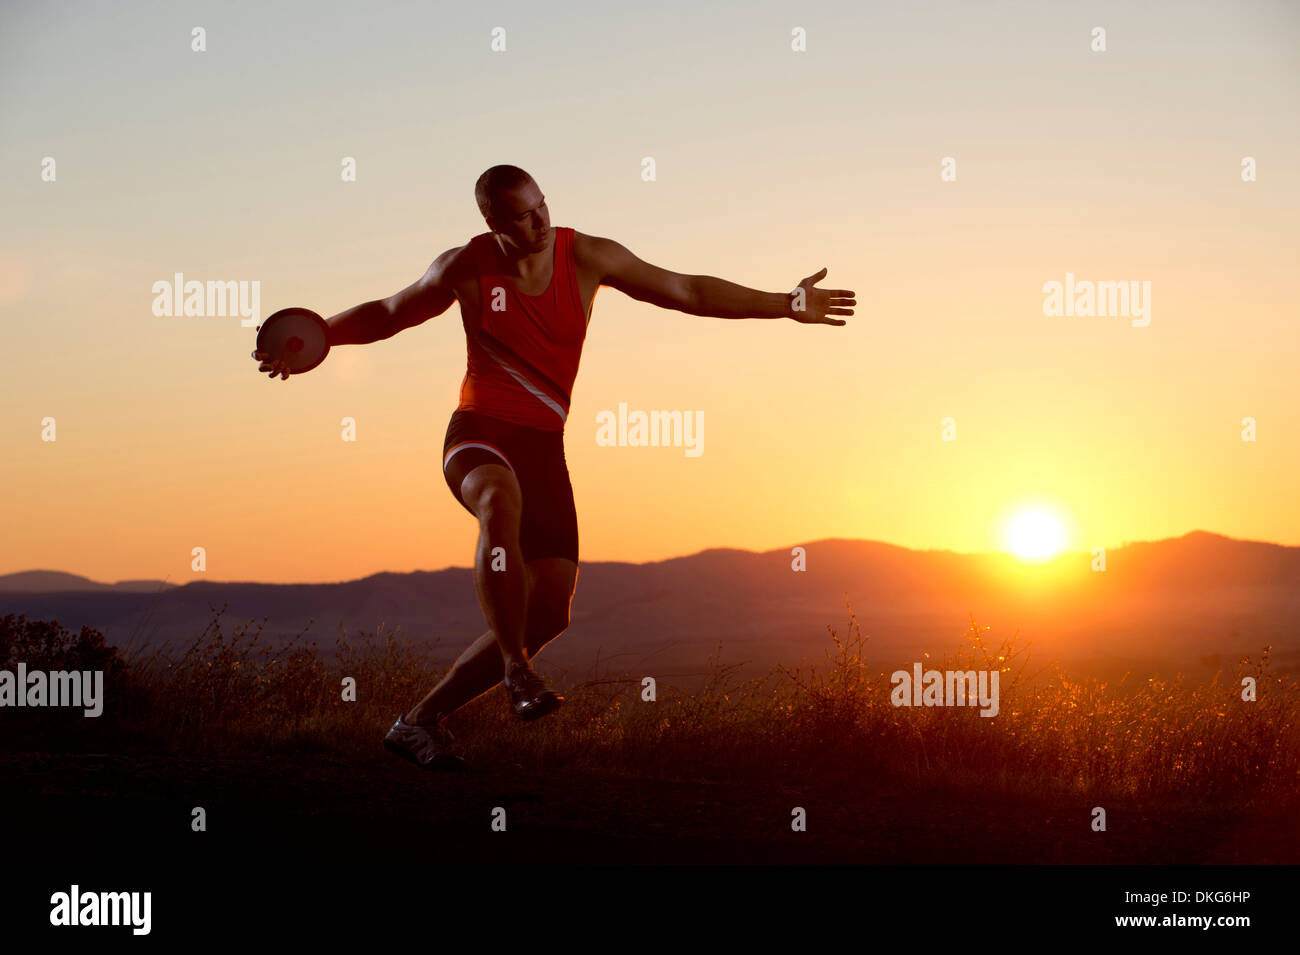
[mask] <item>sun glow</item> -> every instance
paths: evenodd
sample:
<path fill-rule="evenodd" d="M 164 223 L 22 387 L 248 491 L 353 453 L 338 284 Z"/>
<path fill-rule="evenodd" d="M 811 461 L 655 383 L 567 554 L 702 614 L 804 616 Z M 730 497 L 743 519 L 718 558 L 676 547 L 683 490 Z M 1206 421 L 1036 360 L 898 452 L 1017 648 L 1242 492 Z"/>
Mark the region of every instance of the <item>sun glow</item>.
<path fill-rule="evenodd" d="M 1059 553 L 1064 545 L 1065 532 L 1062 521 L 1050 511 L 1040 508 L 1020 510 L 1011 520 L 1006 527 L 1005 542 L 1007 550 L 1024 560 L 1045 560 Z"/>

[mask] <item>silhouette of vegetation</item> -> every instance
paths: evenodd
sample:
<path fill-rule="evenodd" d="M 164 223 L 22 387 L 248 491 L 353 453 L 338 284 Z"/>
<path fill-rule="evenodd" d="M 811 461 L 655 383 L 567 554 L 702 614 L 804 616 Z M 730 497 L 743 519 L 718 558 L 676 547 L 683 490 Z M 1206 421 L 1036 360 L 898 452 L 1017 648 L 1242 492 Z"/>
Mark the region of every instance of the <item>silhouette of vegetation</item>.
<path fill-rule="evenodd" d="M 869 666 L 866 637 L 851 610 L 844 637 L 831 627 L 825 665 L 777 669 L 745 680 L 741 663 L 723 663 L 720 644 L 702 689 L 690 693 L 659 682 L 656 701 L 643 700 L 643 673 L 590 672 L 584 680 L 551 681 L 568 699 L 558 715 L 524 725 L 511 716 L 499 688 L 454 713 L 449 722 L 471 764 L 496 769 L 572 770 L 681 779 L 791 779 L 803 787 L 888 786 L 903 790 L 978 788 L 982 791 L 1097 800 L 1116 797 L 1245 807 L 1295 805 L 1300 774 L 1300 698 L 1294 678 L 1270 673 L 1268 646 L 1258 658 L 1240 660 L 1231 678 L 1190 685 L 1179 679 L 1108 683 L 1070 677 L 1053 664 L 1033 670 L 1015 635 L 994 642 L 973 617 L 953 652 L 940 661 L 922 660 L 926 668 L 1000 671 L 1000 712 L 993 718 L 980 717 L 977 707 L 894 707 L 889 674 Z M 338 640 L 331 658 L 301 635 L 272 648 L 262 642 L 262 626 L 241 625 L 228 637 L 221 629 L 222 609 L 191 645 L 174 657 L 158 651 L 123 662 L 96 631 L 85 630 L 74 640 L 55 624 L 2 622 L 0 660 L 25 660 L 29 667 L 105 668 L 105 716 L 116 712 L 118 721 L 94 728 L 100 748 L 143 745 L 200 754 L 324 753 L 357 760 L 391 759 L 379 742 L 387 727 L 446 672 L 431 662 L 432 651 L 383 632 Z M 1244 676 L 1257 680 L 1257 702 L 1241 700 Z M 356 679 L 356 702 L 343 701 L 343 677 Z"/>
<path fill-rule="evenodd" d="M 0 746 L 11 748 L 37 745 L 74 747 L 109 728 L 120 729 L 123 708 L 113 709 L 107 704 L 110 689 L 126 704 L 136 701 L 140 691 L 135 676 L 115 646 L 108 645 L 101 631 L 84 626 L 76 636 L 56 621 L 29 621 L 25 615 L 9 614 L 0 619 L 0 669 L 16 674 L 19 662 L 25 664 L 27 671 L 101 671 L 105 708 L 99 717 L 85 718 L 85 708 L 68 707 L 6 708 L 3 714 L 7 732 L 0 733 Z"/>

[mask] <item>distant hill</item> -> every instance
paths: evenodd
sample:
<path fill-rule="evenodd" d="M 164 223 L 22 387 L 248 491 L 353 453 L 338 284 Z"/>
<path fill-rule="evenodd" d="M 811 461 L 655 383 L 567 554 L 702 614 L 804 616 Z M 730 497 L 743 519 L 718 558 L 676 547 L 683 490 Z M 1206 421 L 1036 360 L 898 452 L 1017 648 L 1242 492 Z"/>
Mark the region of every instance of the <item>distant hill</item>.
<path fill-rule="evenodd" d="M 849 600 L 866 635 L 873 665 L 887 668 L 928 654 L 936 660 L 957 646 L 972 613 L 993 639 L 1018 631 L 1038 663 L 1055 660 L 1108 677 L 1134 673 L 1229 669 L 1237 658 L 1271 644 L 1277 665 L 1300 668 L 1300 548 L 1233 539 L 1198 531 L 1176 539 L 1132 543 L 1106 552 L 1106 573 L 1093 572 L 1091 553 L 1069 553 L 1041 565 L 1026 565 L 1009 555 L 918 551 L 872 541 L 833 539 L 805 543 L 807 570 L 794 572 L 790 548 L 761 552 L 721 548 L 652 563 L 596 562 L 581 565 L 571 627 L 538 658 L 582 673 L 596 659 L 639 672 L 698 673 L 721 642 L 723 662 L 750 661 L 755 667 L 825 660 L 829 624 L 845 634 Z M 225 603 L 224 631 L 241 622 L 267 620 L 263 637 L 290 636 L 306 629 L 326 651 L 344 629 L 350 636 L 379 627 L 437 645 L 445 663 L 486 629 L 467 567 L 378 575 L 344 583 L 283 585 L 200 581 L 179 586 L 148 582 L 149 593 L 127 588 L 138 581 L 107 585 L 43 570 L 0 578 L 0 612 L 97 627 L 120 646 L 150 640 L 174 647 L 189 644 Z M 26 577 L 36 586 L 21 592 L 12 583 Z"/>
<path fill-rule="evenodd" d="M 0 575 L 0 593 L 45 593 L 79 591 L 109 591 L 129 593 L 143 592 L 149 593 L 178 586 L 161 581 L 151 580 L 129 580 L 108 584 L 94 581 L 84 577 L 59 571 L 33 570 L 22 572 Z"/>

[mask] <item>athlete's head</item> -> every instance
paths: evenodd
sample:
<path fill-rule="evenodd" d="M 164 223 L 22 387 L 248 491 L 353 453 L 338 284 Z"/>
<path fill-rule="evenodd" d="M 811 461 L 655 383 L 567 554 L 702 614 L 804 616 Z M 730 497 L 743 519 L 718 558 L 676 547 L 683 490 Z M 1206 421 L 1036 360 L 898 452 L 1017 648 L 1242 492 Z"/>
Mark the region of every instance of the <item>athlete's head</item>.
<path fill-rule="evenodd" d="M 496 165 L 486 170 L 478 179 L 474 190 L 478 207 L 490 230 L 501 235 L 503 242 L 514 246 L 523 254 L 544 250 L 549 242 L 550 219 L 544 196 L 535 181 L 526 171 L 511 165 Z"/>

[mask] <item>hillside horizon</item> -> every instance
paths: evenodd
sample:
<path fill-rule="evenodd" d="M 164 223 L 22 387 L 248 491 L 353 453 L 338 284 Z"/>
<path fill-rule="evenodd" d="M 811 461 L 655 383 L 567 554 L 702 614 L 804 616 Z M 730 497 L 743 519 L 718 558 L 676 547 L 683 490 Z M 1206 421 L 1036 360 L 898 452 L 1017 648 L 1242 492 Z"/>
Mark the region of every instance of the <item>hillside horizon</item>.
<path fill-rule="evenodd" d="M 302 581 L 196 580 L 179 583 L 153 578 L 133 579 L 105 582 L 67 571 L 38 568 L 0 574 L 0 592 L 39 593 L 116 590 L 120 592 L 150 592 L 160 588 L 180 588 L 192 583 L 262 583 L 285 586 L 308 586 L 358 582 L 389 574 L 427 573 L 472 568 L 467 564 L 452 564 L 437 568 L 406 571 L 378 571 L 361 577 L 330 581 Z M 869 538 L 829 537 L 760 551 L 719 545 L 684 554 L 646 561 L 600 560 L 582 560 L 580 565 L 597 564 L 649 566 L 720 553 L 733 553 L 765 556 L 777 553 L 789 553 L 792 548 L 840 544 L 871 545 L 920 554 L 945 554 L 964 557 L 989 557 L 1004 558 L 1035 566 L 1054 563 L 1072 555 L 1092 553 L 1088 550 L 1066 548 L 1050 559 L 1032 564 L 999 550 L 961 551 L 945 548 L 917 548 Z M 1233 537 L 1212 531 L 1196 529 L 1179 536 L 1145 540 L 1122 541 L 1119 545 L 1107 545 L 1107 551 L 1145 544 L 1160 544 L 1192 538 L 1222 540 L 1245 544 L 1255 544 L 1281 548 L 1300 548 L 1300 544 L 1290 545 L 1276 542 Z"/>
<path fill-rule="evenodd" d="M 790 664 L 822 654 L 828 625 L 843 628 L 851 611 L 870 640 L 873 657 L 888 665 L 944 655 L 974 621 L 996 638 L 1014 636 L 1041 658 L 1104 677 L 1215 670 L 1271 644 L 1279 668 L 1300 668 L 1300 547 L 1237 540 L 1200 531 L 1162 541 L 1137 542 L 1107 551 L 1105 572 L 1094 572 L 1091 554 L 1071 551 L 1034 565 L 1007 554 L 912 550 L 871 540 L 829 539 L 763 552 L 718 548 L 656 562 L 586 562 L 580 568 L 569 628 L 537 657 L 548 667 L 586 667 L 596 660 L 634 669 L 685 674 L 700 672 L 714 653 L 758 667 Z M 240 621 L 259 622 L 268 641 L 285 641 L 302 634 L 328 648 L 340 635 L 367 643 L 391 633 L 432 648 L 437 660 L 448 663 L 486 628 L 469 567 L 431 571 L 381 572 L 357 580 L 322 584 L 285 584 L 202 580 L 156 588 L 99 586 L 43 591 L 5 589 L 0 578 L 0 611 L 100 630 L 119 647 L 175 647 L 191 643 L 222 612 L 227 631 Z M 804 547 L 803 570 L 795 570 L 792 547 Z"/>

